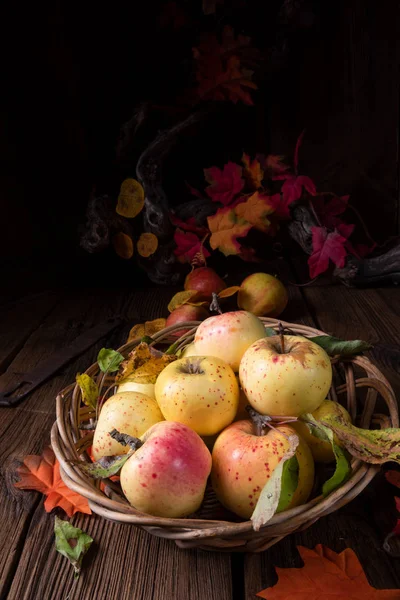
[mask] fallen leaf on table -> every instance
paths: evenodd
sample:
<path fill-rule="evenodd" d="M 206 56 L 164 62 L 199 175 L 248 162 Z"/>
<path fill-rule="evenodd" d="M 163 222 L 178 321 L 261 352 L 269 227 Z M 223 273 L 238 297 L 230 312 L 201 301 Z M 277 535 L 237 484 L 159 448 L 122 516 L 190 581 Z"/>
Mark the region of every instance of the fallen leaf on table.
<path fill-rule="evenodd" d="M 304 566 L 300 568 L 275 568 L 279 579 L 277 584 L 258 593 L 257 596 L 269 600 L 335 600 L 370 600 L 390 599 L 399 600 L 399 590 L 377 590 L 370 585 L 359 561 L 353 550 L 346 548 L 342 553 L 337 553 L 320 544 L 313 549 L 297 546 L 301 557 L 304 562 Z"/>
<path fill-rule="evenodd" d="M 239 254 L 242 249 L 241 245 L 237 238 L 245 237 L 252 227 L 251 223 L 238 218 L 234 208 L 226 207 L 217 211 L 215 215 L 208 217 L 208 223 L 211 233 L 210 244 L 213 249 L 218 249 L 226 256 Z"/>
<path fill-rule="evenodd" d="M 341 268 L 344 266 L 347 252 L 344 246 L 347 240 L 336 231 L 328 233 L 328 230 L 324 227 L 312 227 L 312 241 L 313 251 L 308 261 L 310 277 L 314 278 L 328 269 L 330 260 L 338 267 Z"/>
<path fill-rule="evenodd" d="M 195 302 L 197 297 L 199 296 L 199 292 L 196 290 L 185 290 L 176 293 L 172 298 L 169 303 L 167 308 L 171 313 L 175 310 L 181 306 L 190 302 Z"/>
<path fill-rule="evenodd" d="M 130 352 L 127 359 L 121 364 L 120 369 L 116 377 L 116 381 L 120 382 L 129 377 L 131 381 L 142 383 L 155 383 L 158 375 L 164 369 L 166 365 L 177 359 L 176 355 L 168 355 L 149 346 L 147 343 L 142 342 Z"/>
<path fill-rule="evenodd" d="M 210 185 L 205 190 L 208 196 L 215 202 L 219 202 L 225 206 L 229 204 L 232 200 L 244 187 L 244 181 L 242 177 L 242 167 L 231 161 L 224 165 L 222 170 L 217 167 L 212 167 L 204 170 L 205 179 Z"/>
<path fill-rule="evenodd" d="M 83 556 L 87 553 L 93 541 L 91 537 L 85 533 L 80 529 L 74 527 L 67 521 L 60 519 L 56 515 L 54 524 L 55 542 L 56 550 L 68 559 L 74 568 L 74 574 L 75 578 L 79 578 Z"/>
<path fill-rule="evenodd" d="M 79 386 L 81 390 L 82 400 L 84 404 L 94 409 L 96 409 L 98 399 L 99 395 L 99 391 L 98 387 L 96 383 L 88 374 L 84 373 L 82 374 L 78 373 L 76 376 L 76 381 Z"/>
<path fill-rule="evenodd" d="M 282 503 L 281 507 L 287 503 L 283 498 L 291 492 L 289 491 L 286 495 L 286 490 L 283 490 L 283 484 L 287 485 L 291 488 L 292 477 L 288 477 L 289 473 L 285 471 L 285 480 L 283 477 L 283 471 L 285 463 L 295 455 L 296 449 L 299 443 L 299 437 L 294 434 L 289 436 L 289 448 L 275 468 L 261 492 L 251 518 L 254 530 L 257 531 L 271 519 L 277 510 L 282 495 Z"/>
<path fill-rule="evenodd" d="M 139 255 L 145 258 L 149 257 L 157 251 L 158 245 L 158 239 L 154 234 L 150 233 L 142 233 L 139 238 L 137 242 L 137 250 Z"/>
<path fill-rule="evenodd" d="M 136 217 L 141 211 L 144 205 L 144 190 L 141 184 L 136 180 L 132 178 L 128 178 L 123 181 L 120 188 L 120 192 L 116 209 L 116 212 L 123 217 L 132 218 Z"/>
<path fill-rule="evenodd" d="M 121 258 L 128 260 L 133 256 L 134 249 L 133 245 L 133 241 L 131 237 L 123 232 L 120 232 L 113 236 L 112 241 L 115 251 Z"/>
<path fill-rule="evenodd" d="M 244 166 L 243 173 L 245 179 L 250 189 L 257 190 L 262 186 L 262 182 L 264 175 L 264 173 L 261 167 L 260 163 L 256 158 L 252 161 L 250 160 L 250 156 L 244 153 L 243 152 L 242 158 L 242 162 Z"/>
<path fill-rule="evenodd" d="M 33 455 L 26 456 L 23 460 L 23 464 L 15 470 L 20 476 L 20 481 L 14 484 L 16 488 L 23 489 L 35 490 L 45 495 L 46 499 L 43 505 L 47 513 L 57 507 L 62 508 L 70 518 L 77 512 L 91 514 L 87 499 L 81 496 L 67 487 L 61 478 L 60 473 L 60 466 L 51 447 L 46 447 L 41 456 Z"/>
<path fill-rule="evenodd" d="M 153 334 L 158 332 L 165 328 L 166 320 L 165 318 L 159 318 L 151 321 L 147 321 L 143 324 L 138 324 L 132 327 L 132 329 L 130 330 L 127 342 L 129 342 L 135 339 L 140 338 L 147 336 L 151 337 Z"/>

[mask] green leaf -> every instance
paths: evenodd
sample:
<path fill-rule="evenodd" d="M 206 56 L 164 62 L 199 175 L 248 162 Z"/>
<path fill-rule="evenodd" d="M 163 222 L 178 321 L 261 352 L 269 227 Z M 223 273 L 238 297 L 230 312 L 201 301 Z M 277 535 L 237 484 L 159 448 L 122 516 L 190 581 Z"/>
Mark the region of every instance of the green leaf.
<path fill-rule="evenodd" d="M 151 344 L 155 341 L 150 336 L 146 335 L 142 337 L 140 341 L 147 344 Z"/>
<path fill-rule="evenodd" d="M 309 338 L 312 341 L 324 349 L 328 355 L 333 356 L 339 355 L 343 357 L 350 357 L 368 350 L 372 347 L 369 343 L 361 340 L 344 340 L 334 337 L 322 335 Z"/>
<path fill-rule="evenodd" d="M 351 466 L 347 454 L 340 446 L 335 443 L 333 431 L 312 416 L 311 412 L 300 417 L 300 419 L 306 421 L 307 425 L 314 436 L 326 442 L 329 442 L 332 446 L 336 461 L 336 466 L 335 471 L 331 478 L 324 482 L 322 489 L 323 496 L 325 497 L 341 486 L 349 477 L 351 473 Z"/>
<path fill-rule="evenodd" d="M 283 468 L 286 461 L 294 456 L 299 443 L 299 439 L 297 435 L 289 435 L 289 448 L 275 468 L 261 492 L 256 506 L 251 518 L 254 530 L 257 531 L 270 520 L 277 510 L 281 496 L 283 472 Z"/>
<path fill-rule="evenodd" d="M 290 459 L 286 460 L 283 466 L 281 485 L 281 489 L 278 506 L 277 507 L 276 512 L 282 512 L 288 508 L 292 500 L 298 485 L 299 465 L 296 455 L 293 455 Z"/>
<path fill-rule="evenodd" d="M 112 349 L 102 348 L 99 352 L 97 360 L 100 368 L 102 372 L 113 372 L 117 371 L 120 365 L 124 361 L 124 357 L 118 352 Z"/>
<path fill-rule="evenodd" d="M 133 450 L 126 454 L 114 456 L 106 456 L 93 463 L 87 463 L 80 461 L 74 461 L 75 464 L 85 473 L 94 479 L 104 479 L 116 474 L 132 455 L 134 452 Z"/>
<path fill-rule="evenodd" d="M 74 574 L 75 578 L 79 578 L 83 557 L 91 546 L 93 539 L 81 530 L 72 526 L 69 522 L 61 519 L 56 516 L 54 525 L 55 541 L 56 550 L 68 559 L 74 568 Z"/>
<path fill-rule="evenodd" d="M 83 402 L 88 406 L 94 409 L 96 409 L 98 399 L 99 395 L 99 391 L 98 387 L 96 383 L 90 376 L 85 373 L 81 374 L 79 372 L 76 376 L 76 381 L 79 386 L 81 390 L 82 398 Z"/>
<path fill-rule="evenodd" d="M 275 336 L 277 335 L 276 331 L 272 328 L 271 327 L 267 327 L 265 328 L 266 336 L 268 337 Z"/>
<path fill-rule="evenodd" d="M 376 464 L 383 464 L 390 461 L 396 462 L 400 464 L 400 428 L 390 428 L 378 430 L 369 430 L 359 428 L 346 421 L 342 415 L 325 415 L 321 420 L 321 424 L 333 431 L 337 438 L 345 449 L 353 456 L 367 463 Z"/>

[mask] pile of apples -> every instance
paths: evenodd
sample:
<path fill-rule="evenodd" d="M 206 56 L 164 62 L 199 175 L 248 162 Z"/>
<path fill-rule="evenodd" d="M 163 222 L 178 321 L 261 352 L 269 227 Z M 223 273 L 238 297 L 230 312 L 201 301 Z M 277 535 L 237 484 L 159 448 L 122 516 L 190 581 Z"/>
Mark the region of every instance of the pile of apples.
<path fill-rule="evenodd" d="M 122 491 L 132 506 L 145 513 L 165 517 L 185 517 L 199 510 L 209 476 L 217 497 L 226 508 L 245 520 L 251 517 L 261 491 L 288 450 L 290 434 L 296 433 L 300 440 L 296 453 L 299 466 L 298 486 L 289 508 L 306 502 L 313 488 L 314 476 L 314 460 L 326 462 L 334 459 L 330 444 L 311 435 L 304 423 L 287 421 L 304 413 L 313 413 L 316 419 L 331 411 L 341 411 L 350 419 L 347 412 L 341 406 L 325 399 L 332 380 L 331 362 L 325 351 L 310 340 L 296 335 L 267 336 L 263 322 L 252 313 L 242 310 L 209 317 L 199 325 L 193 343 L 188 346 L 181 357 L 167 365 L 158 376 L 155 384 L 121 383 L 116 394 L 104 402 L 93 439 L 93 458 L 97 460 L 105 456 L 124 454 L 129 451 L 109 434 L 113 429 L 142 439 L 142 445 L 125 463 L 120 473 Z M 258 430 L 245 409 L 248 404 L 262 415 L 275 416 L 274 427 Z"/>

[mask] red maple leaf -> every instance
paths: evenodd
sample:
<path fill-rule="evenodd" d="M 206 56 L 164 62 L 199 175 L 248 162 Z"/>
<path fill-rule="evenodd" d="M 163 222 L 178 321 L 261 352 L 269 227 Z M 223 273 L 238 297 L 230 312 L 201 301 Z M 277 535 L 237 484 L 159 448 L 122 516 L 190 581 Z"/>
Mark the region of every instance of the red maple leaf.
<path fill-rule="evenodd" d="M 196 221 L 194 217 L 190 217 L 187 221 L 184 221 L 175 215 L 176 214 L 171 213 L 170 216 L 171 222 L 177 227 L 185 231 L 189 231 L 197 234 L 202 237 L 209 231 L 206 227 L 197 225 Z"/>
<path fill-rule="evenodd" d="M 244 181 L 242 177 L 242 167 L 232 162 L 228 162 L 224 166 L 222 170 L 217 167 L 212 167 L 204 170 L 205 179 L 210 184 L 205 190 L 208 196 L 215 202 L 220 202 L 226 207 L 233 199 L 244 187 Z"/>
<path fill-rule="evenodd" d="M 282 194 L 278 193 L 268 197 L 268 202 L 274 210 L 274 214 L 279 218 L 284 219 L 290 218 L 289 205 L 285 200 Z"/>
<path fill-rule="evenodd" d="M 285 180 L 285 182 L 282 186 L 281 190 L 286 204 L 289 205 L 293 202 L 301 198 L 303 188 L 311 195 L 316 195 L 316 188 L 314 182 L 307 176 L 299 176 L 291 174 L 287 174 L 273 177 L 274 180 Z"/>
<path fill-rule="evenodd" d="M 344 237 L 345 237 L 347 241 L 348 239 L 354 230 L 355 226 L 354 224 L 349 224 L 342 222 L 336 226 L 336 230 Z"/>
<path fill-rule="evenodd" d="M 92 514 L 87 499 L 67 487 L 61 478 L 60 471 L 60 465 L 51 447 L 46 447 L 41 456 L 33 455 L 26 456 L 23 460 L 23 464 L 17 468 L 17 472 L 20 476 L 20 480 L 14 486 L 21 489 L 37 490 L 46 496 L 44 507 L 47 513 L 51 511 L 56 507 L 61 507 L 70 518 L 76 513 L 81 512 L 87 514 Z"/>
<path fill-rule="evenodd" d="M 322 224 L 330 229 L 334 229 L 342 221 L 336 216 L 343 213 L 347 208 L 349 199 L 349 195 L 340 197 L 338 196 L 334 196 L 326 203 L 323 196 L 318 196 L 312 199 L 314 208 Z"/>
<path fill-rule="evenodd" d="M 314 278 L 328 269 L 329 265 L 329 261 L 332 261 L 336 266 L 340 268 L 344 266 L 347 253 L 344 246 L 346 239 L 336 231 L 328 233 L 328 230 L 324 227 L 312 227 L 312 241 L 313 251 L 308 260 L 309 269 L 311 278 Z"/>
<path fill-rule="evenodd" d="M 250 46 L 250 38 L 242 35 L 236 37 L 231 26 L 225 26 L 222 32 L 221 41 L 218 40 L 215 34 L 206 34 L 197 48 L 193 48 L 193 55 L 197 65 L 196 77 L 198 84 L 196 92 L 200 99 L 217 100 L 230 100 L 235 103 L 240 100 L 249 105 L 253 105 L 253 101 L 247 89 L 257 89 L 257 85 L 251 80 L 253 72 L 247 69 L 248 65 L 254 64 L 256 53 Z"/>
<path fill-rule="evenodd" d="M 179 262 L 184 263 L 191 263 L 194 258 L 197 254 L 202 254 L 204 258 L 210 257 L 210 252 L 203 246 L 203 242 L 199 239 L 195 233 L 191 232 L 185 232 L 178 228 L 174 234 L 174 240 L 177 246 L 174 251 L 174 253 L 177 257 Z"/>
<path fill-rule="evenodd" d="M 289 168 L 289 166 L 283 163 L 284 156 L 280 155 L 274 155 L 270 154 L 265 157 L 263 161 L 257 156 L 258 159 L 263 167 L 269 175 L 273 177 L 279 175 L 286 172 Z"/>

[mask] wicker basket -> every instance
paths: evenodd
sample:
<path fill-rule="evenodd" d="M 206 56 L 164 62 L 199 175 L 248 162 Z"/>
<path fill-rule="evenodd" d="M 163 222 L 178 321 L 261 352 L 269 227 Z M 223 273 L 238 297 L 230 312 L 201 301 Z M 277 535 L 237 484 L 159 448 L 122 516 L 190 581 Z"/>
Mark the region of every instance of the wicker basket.
<path fill-rule="evenodd" d="M 61 466 L 61 476 L 67 486 L 87 498 L 93 512 L 113 521 L 134 524 L 157 536 L 174 540 L 179 547 L 186 548 L 196 547 L 209 550 L 244 551 L 258 552 L 265 550 L 292 532 L 305 529 L 321 517 L 334 511 L 351 501 L 365 488 L 379 470 L 379 466 L 366 464 L 353 458 L 351 479 L 327 497 L 317 496 L 305 504 L 277 514 L 257 532 L 253 530 L 251 521 L 240 522 L 222 509 L 211 488 L 207 488 L 205 498 L 199 514 L 187 519 L 162 518 L 141 513 L 127 503 L 117 483 L 106 480 L 103 485 L 84 474 L 72 461 L 79 460 L 90 461 L 86 451 L 92 444 L 93 433 L 80 430 L 80 425 L 94 416 L 92 411 L 82 403 L 79 386 L 71 385 L 57 396 L 57 420 L 52 427 L 51 438 L 52 446 Z M 372 424 L 384 427 L 398 427 L 399 423 L 397 403 L 393 390 L 383 374 L 364 355 L 344 360 L 332 359 L 335 385 L 330 389 L 330 398 L 337 402 L 339 397 L 353 418 L 361 427 L 368 428 Z M 193 340 L 199 322 L 192 322 L 167 328 L 153 336 L 155 343 L 170 342 L 172 332 L 190 328 L 189 332 L 180 338 L 180 346 L 185 346 Z M 320 335 L 324 333 L 308 326 L 281 322 L 296 334 L 307 336 Z M 374 414 L 378 394 L 386 403 L 388 416 Z M 103 386 L 107 384 L 95 363 L 86 372 L 93 377 L 98 377 L 98 382 Z M 126 356 L 140 341 L 135 339 L 118 350 Z M 277 326 L 278 320 L 263 318 L 264 326 Z M 359 388 L 368 388 L 362 393 L 356 394 Z"/>

